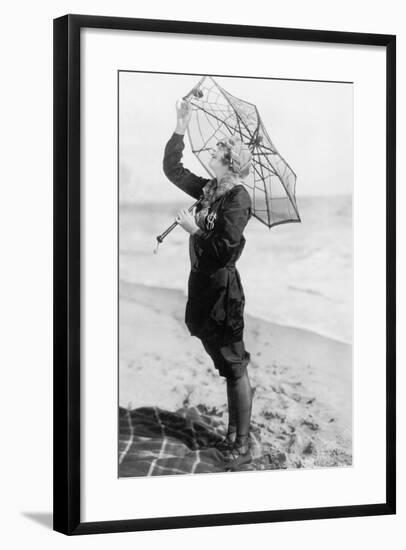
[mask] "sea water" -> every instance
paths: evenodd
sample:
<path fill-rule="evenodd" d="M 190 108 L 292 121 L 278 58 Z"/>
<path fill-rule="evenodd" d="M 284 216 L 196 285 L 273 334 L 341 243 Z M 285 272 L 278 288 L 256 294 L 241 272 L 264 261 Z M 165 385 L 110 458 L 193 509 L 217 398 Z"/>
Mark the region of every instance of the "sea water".
<path fill-rule="evenodd" d="M 350 195 L 328 197 L 302 197 L 297 199 L 302 222 L 285 224 L 269 229 L 252 217 L 245 230 L 246 246 L 237 265 L 240 273 L 246 297 L 246 312 L 254 316 L 280 324 L 305 328 L 347 343 L 352 343 L 353 297 L 353 268 L 352 199 Z M 177 212 L 192 203 L 187 201 L 178 204 L 166 203 L 121 204 L 119 210 L 119 278 L 123 281 L 155 286 L 179 289 L 186 294 L 189 269 L 188 246 L 188 235 L 179 226 L 165 239 L 157 254 L 152 254 L 156 244 L 156 236 L 164 231 L 172 222 Z"/>

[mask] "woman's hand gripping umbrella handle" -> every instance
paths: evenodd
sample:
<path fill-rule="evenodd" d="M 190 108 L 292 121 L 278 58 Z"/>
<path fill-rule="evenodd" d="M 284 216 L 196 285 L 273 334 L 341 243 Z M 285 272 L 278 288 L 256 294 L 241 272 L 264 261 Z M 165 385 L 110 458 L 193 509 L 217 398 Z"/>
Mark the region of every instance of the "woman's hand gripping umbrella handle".
<path fill-rule="evenodd" d="M 157 243 L 154 253 L 157 253 L 158 248 L 159 244 L 161 244 L 166 237 L 178 224 L 179 223 L 175 220 L 165 231 L 156 237 Z M 200 204 L 203 199 L 203 195 L 202 197 L 198 199 L 195 203 L 191 205 L 188 209 L 189 212 L 192 212 L 194 208 Z"/>

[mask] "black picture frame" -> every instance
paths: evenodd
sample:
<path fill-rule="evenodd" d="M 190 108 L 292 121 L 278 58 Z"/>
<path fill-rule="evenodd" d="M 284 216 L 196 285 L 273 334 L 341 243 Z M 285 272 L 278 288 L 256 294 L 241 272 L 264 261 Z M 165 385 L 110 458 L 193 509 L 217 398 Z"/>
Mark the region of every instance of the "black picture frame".
<path fill-rule="evenodd" d="M 77 15 L 67 15 L 54 20 L 54 388 L 54 530 L 70 535 L 209 526 L 394 514 L 396 510 L 396 395 L 395 391 L 396 377 L 396 318 L 395 314 L 396 286 L 396 201 L 395 176 L 396 154 L 396 37 L 392 35 L 370 34 L 191 22 Z M 155 518 L 81 523 L 80 484 L 80 441 L 81 419 L 80 395 L 81 345 L 81 217 L 80 167 L 81 163 L 80 140 L 80 31 L 84 28 L 93 28 L 252 38 L 375 46 L 386 47 L 386 251 L 386 502 L 345 506 Z"/>

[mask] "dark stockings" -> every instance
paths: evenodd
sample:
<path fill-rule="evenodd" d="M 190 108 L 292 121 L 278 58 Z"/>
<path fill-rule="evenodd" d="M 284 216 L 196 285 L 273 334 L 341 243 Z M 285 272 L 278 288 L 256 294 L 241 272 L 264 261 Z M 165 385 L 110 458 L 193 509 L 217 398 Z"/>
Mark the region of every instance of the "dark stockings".
<path fill-rule="evenodd" d="M 227 379 L 227 392 L 229 412 L 229 416 L 228 437 L 233 438 L 236 434 L 236 445 L 239 447 L 248 447 L 248 439 L 250 426 L 252 403 L 252 392 L 247 371 L 244 375 L 236 379 Z"/>

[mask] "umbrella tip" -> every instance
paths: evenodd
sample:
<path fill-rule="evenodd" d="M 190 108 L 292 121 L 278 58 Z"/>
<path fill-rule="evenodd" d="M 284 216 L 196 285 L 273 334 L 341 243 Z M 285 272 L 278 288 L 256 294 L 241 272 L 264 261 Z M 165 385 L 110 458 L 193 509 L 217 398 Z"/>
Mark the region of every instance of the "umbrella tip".
<path fill-rule="evenodd" d="M 202 98 L 203 96 L 203 91 L 198 87 L 194 89 L 193 88 L 192 92 L 194 96 L 198 98 Z"/>

